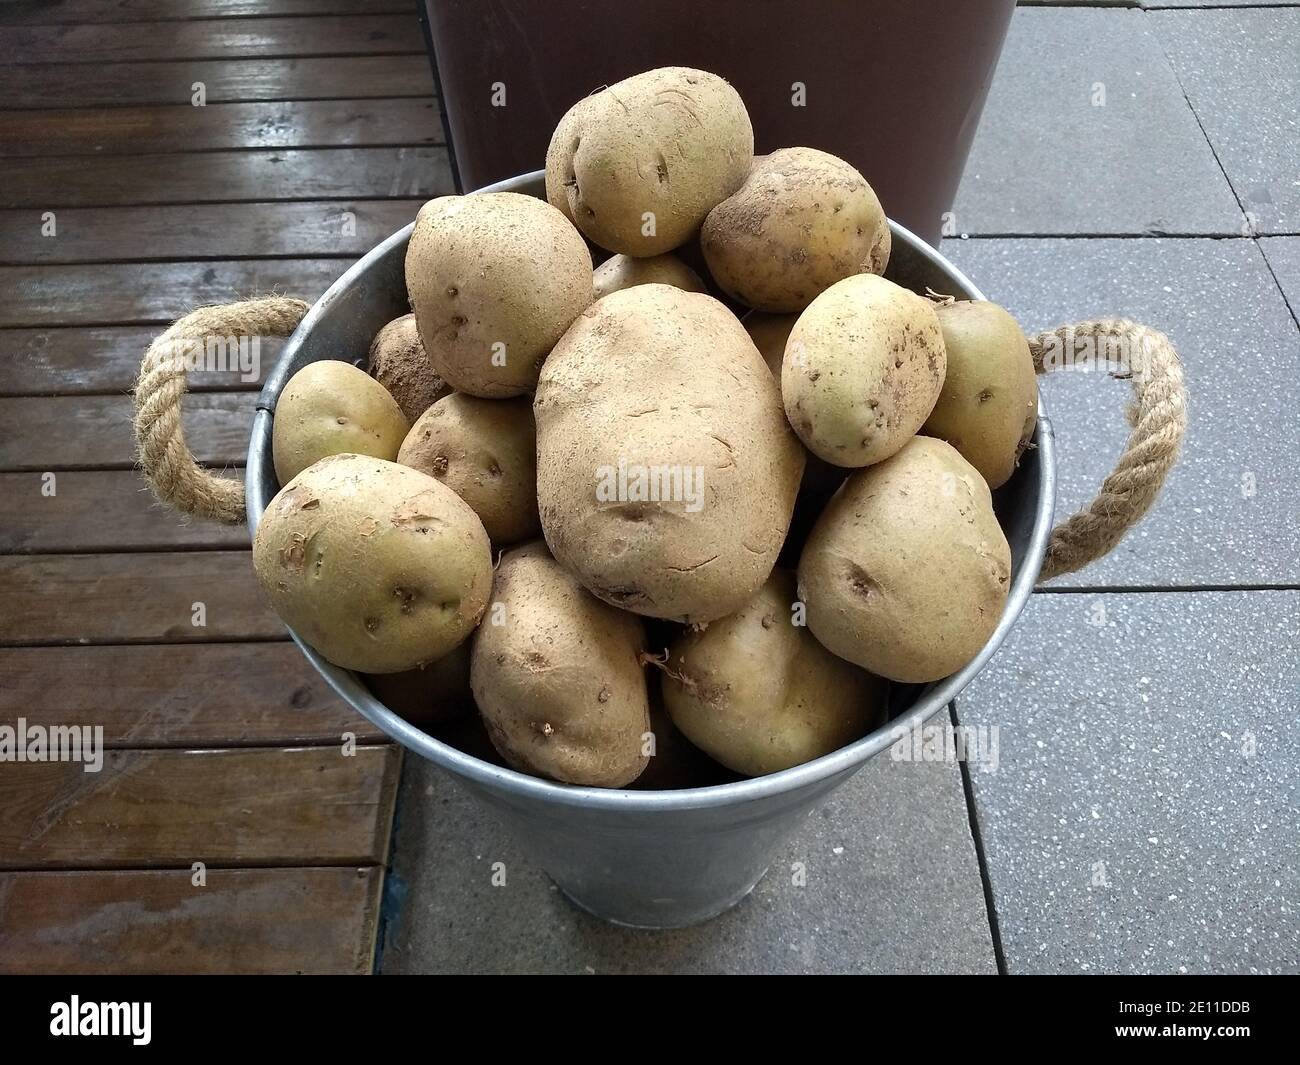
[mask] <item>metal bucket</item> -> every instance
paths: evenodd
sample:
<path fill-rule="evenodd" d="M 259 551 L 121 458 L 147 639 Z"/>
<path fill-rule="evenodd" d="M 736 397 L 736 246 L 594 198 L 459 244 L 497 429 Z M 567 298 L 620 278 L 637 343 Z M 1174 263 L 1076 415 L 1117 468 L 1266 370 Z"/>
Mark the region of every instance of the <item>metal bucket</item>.
<path fill-rule="evenodd" d="M 987 645 L 965 670 L 928 686 L 894 686 L 891 721 L 868 736 L 828 756 L 779 773 L 711 787 L 666 791 L 605 790 L 553 783 L 481 761 L 426 734 L 380 703 L 354 673 L 333 666 L 295 636 L 305 655 L 340 696 L 395 740 L 446 770 L 499 816 L 524 850 L 577 905 L 602 918 L 626 925 L 662 928 L 692 924 L 717 915 L 741 900 L 765 873 L 779 847 L 828 794 L 894 741 L 897 727 L 913 728 L 942 710 L 990 659 L 1027 601 L 1040 568 L 1050 530 L 1054 498 L 1054 454 L 1051 427 L 1041 410 L 1036 435 L 1012 480 L 995 494 L 995 505 L 1010 544 L 1013 564 L 1011 589 L 1004 615 Z M 246 490 L 250 535 L 278 488 L 272 462 L 272 420 L 277 398 L 289 377 L 308 362 L 324 359 L 360 360 L 381 325 L 409 311 L 403 268 L 410 225 L 379 245 L 336 281 L 307 314 L 287 344 L 260 397 L 248 455 Z M 902 227 L 894 225 L 890 278 L 916 291 L 933 290 L 973 299 L 982 295 L 953 265 Z M 543 175 L 536 171 L 483 189 L 544 196 Z"/>

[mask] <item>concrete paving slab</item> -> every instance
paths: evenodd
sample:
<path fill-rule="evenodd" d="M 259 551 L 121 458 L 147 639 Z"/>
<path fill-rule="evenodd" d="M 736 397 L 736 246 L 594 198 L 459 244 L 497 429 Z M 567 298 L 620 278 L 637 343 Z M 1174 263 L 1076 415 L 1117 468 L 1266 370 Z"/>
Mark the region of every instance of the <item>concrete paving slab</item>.
<path fill-rule="evenodd" d="M 1151 514 L 1107 558 L 1052 584 L 1069 587 L 1185 587 L 1300 584 L 1300 441 L 1295 410 L 1300 409 L 1300 334 L 1256 243 L 1250 240 L 1150 239 L 1032 240 L 973 239 L 944 241 L 943 250 L 994 300 L 1008 307 L 1028 332 L 1095 317 L 1129 317 L 1167 332 L 1181 352 L 1190 396 L 1189 429 L 1183 456 Z M 1131 386 L 1096 373 L 1058 373 L 1043 380 L 1043 394 L 1058 435 L 1058 521 L 1087 503 L 1114 465 L 1129 431 L 1124 417 Z"/>
<path fill-rule="evenodd" d="M 1261 238 L 1259 245 L 1272 271 L 1286 298 L 1294 317 L 1300 322 L 1300 237 Z"/>
<path fill-rule="evenodd" d="M 996 965 L 959 768 L 952 764 L 893 761 L 887 753 L 868 765 L 816 812 L 753 893 L 736 908 L 703 926 L 663 932 L 632 930 L 606 924 L 569 905 L 541 870 L 529 864 L 495 821 L 435 766 L 414 758 L 407 759 L 400 799 L 381 970 L 393 973 L 701 973 L 996 972 Z M 505 871 L 505 886 L 492 886 L 493 865 L 501 862 Z"/>
<path fill-rule="evenodd" d="M 1015 14 L 956 202 L 954 222 L 957 232 L 996 235 L 1150 234 L 1238 234 L 1244 218 L 1144 13 L 1135 9 L 1021 8 Z"/>
<path fill-rule="evenodd" d="M 1148 17 L 1255 233 L 1300 233 L 1300 7 L 1150 12 Z"/>
<path fill-rule="evenodd" d="M 1298 702 L 1300 698 L 1300 592 L 1167 593 L 1037 594 L 999 655 L 957 702 L 960 724 L 999 729 L 1000 759 L 996 772 L 973 771 L 972 784 L 1008 972 L 1016 973 L 1300 972 L 1300 820 Z"/>

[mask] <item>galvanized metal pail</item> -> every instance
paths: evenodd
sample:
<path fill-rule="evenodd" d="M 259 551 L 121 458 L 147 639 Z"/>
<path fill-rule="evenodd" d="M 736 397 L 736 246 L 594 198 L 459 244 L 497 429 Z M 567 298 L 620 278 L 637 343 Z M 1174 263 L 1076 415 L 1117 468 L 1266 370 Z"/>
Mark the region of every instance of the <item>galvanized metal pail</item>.
<path fill-rule="evenodd" d="M 1013 566 L 1011 591 L 1003 617 L 988 644 L 965 669 L 941 683 L 895 690 L 893 720 L 876 732 L 824 758 L 768 776 L 711 787 L 668 791 L 607 790 L 560 785 L 481 761 L 424 733 L 379 702 L 355 674 L 332 665 L 294 635 L 305 655 L 341 697 L 398 742 L 441 767 L 498 814 L 522 847 L 577 905 L 604 919 L 638 927 L 675 927 L 706 920 L 739 902 L 763 876 L 779 847 L 832 790 L 893 743 L 898 726 L 909 729 L 941 711 L 990 659 L 1027 601 L 1041 565 L 1051 527 L 1054 498 L 1054 454 L 1051 427 L 1041 410 L 1036 435 L 1012 480 L 995 494 L 995 503 L 1011 547 Z M 410 226 L 389 238 L 347 271 L 309 311 L 287 344 L 260 397 L 248 457 L 246 491 L 250 535 L 278 488 L 272 462 L 271 433 L 276 400 L 289 377 L 308 362 L 324 359 L 359 360 L 381 326 L 409 310 L 403 271 Z M 916 291 L 933 290 L 975 300 L 982 295 L 953 265 L 902 227 L 894 225 L 890 278 Z M 544 196 L 543 174 L 537 171 L 482 189 Z"/>

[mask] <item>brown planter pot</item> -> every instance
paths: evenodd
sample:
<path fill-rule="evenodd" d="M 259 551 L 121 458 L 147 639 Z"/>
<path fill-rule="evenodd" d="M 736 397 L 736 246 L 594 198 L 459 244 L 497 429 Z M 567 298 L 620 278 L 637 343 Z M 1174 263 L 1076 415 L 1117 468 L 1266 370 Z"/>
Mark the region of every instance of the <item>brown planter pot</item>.
<path fill-rule="evenodd" d="M 542 165 L 552 129 L 570 105 L 593 90 L 643 70 L 670 64 L 707 68 L 732 82 L 745 100 L 754 124 L 757 153 L 789 146 L 813 146 L 842 156 L 861 170 L 877 192 L 889 216 L 935 244 L 955 194 L 1015 4 L 1013 0 L 426 0 L 425 9 L 441 89 L 444 119 L 462 190 L 471 190 Z M 504 85 L 506 106 L 492 106 L 496 84 Z M 804 105 L 794 105 L 797 83 L 804 86 Z"/>

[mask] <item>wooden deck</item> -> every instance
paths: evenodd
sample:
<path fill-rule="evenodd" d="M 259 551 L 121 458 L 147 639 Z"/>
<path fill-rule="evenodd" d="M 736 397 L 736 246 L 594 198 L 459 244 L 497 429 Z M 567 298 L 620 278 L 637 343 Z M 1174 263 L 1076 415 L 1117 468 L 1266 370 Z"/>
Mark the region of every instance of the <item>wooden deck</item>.
<path fill-rule="evenodd" d="M 399 751 L 337 701 L 301 658 L 255 589 L 244 529 L 180 522 L 154 505 L 133 470 L 129 391 L 143 350 L 156 331 L 194 306 L 273 290 L 313 300 L 359 255 L 412 218 L 420 201 L 452 189 L 431 76 L 413 0 L 6 0 L 0 7 L 0 683 L 0 725 L 103 725 L 107 754 L 99 774 L 72 763 L 0 761 L 0 972 L 265 971 L 366 972 L 371 969 L 400 758 Z M 205 373 L 187 400 L 187 438 L 201 461 L 236 471 L 242 465 L 257 382 Z M 278 342 L 262 347 L 262 371 L 273 365 Z M 351 757 L 340 746 L 345 730 L 361 743 Z M 206 106 L 191 104 L 196 81 L 206 88 Z M 193 863 L 204 863 L 207 884 L 196 887 Z M 206 626 L 193 625 L 195 603 L 205 606 Z"/>

